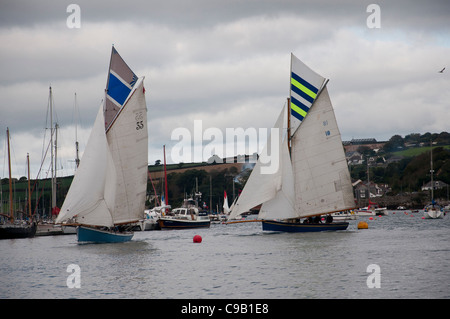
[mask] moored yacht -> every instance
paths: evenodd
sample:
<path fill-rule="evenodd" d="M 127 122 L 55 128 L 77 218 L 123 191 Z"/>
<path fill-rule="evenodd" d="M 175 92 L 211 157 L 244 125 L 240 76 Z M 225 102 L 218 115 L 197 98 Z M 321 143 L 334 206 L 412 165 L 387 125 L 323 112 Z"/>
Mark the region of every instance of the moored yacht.
<path fill-rule="evenodd" d="M 166 214 L 158 220 L 159 226 L 163 229 L 178 229 L 197 228 L 210 227 L 211 221 L 209 216 L 207 212 L 202 211 L 199 209 L 197 200 L 191 198 L 184 200 L 182 207 L 177 208 Z"/>

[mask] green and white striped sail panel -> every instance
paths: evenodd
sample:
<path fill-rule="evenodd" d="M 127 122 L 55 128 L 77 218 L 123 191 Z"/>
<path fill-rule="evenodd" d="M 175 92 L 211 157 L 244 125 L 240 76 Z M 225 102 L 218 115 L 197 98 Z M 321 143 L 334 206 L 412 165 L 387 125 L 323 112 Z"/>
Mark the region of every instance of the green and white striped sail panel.
<path fill-rule="evenodd" d="M 290 89 L 290 101 L 291 123 L 291 135 L 293 134 L 306 116 L 318 94 L 319 90 L 323 84 L 325 78 L 315 72 L 298 59 L 295 55 L 291 54 L 291 66 Z"/>

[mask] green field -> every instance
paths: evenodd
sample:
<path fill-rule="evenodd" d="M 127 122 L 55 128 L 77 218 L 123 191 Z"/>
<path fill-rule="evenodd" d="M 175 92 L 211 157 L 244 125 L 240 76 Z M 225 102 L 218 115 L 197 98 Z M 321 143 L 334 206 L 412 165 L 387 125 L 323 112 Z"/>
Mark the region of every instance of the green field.
<path fill-rule="evenodd" d="M 409 148 L 405 150 L 394 152 L 393 151 L 392 155 L 396 156 L 413 157 L 421 154 L 425 152 L 430 152 L 431 146 L 425 146 L 423 147 Z M 450 145 L 445 145 L 447 146 L 433 146 L 433 148 L 442 147 L 445 149 L 450 150 Z"/>

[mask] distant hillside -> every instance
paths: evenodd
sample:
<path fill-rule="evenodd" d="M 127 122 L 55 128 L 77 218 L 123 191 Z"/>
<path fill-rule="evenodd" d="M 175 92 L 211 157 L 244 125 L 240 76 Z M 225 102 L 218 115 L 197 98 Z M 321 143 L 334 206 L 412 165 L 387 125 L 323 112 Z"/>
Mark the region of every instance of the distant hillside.
<path fill-rule="evenodd" d="M 410 134 L 404 137 L 397 135 L 393 136 L 380 147 L 380 143 L 373 139 L 360 139 L 358 143 L 353 142 L 343 143 L 346 150 L 356 151 L 361 154 L 360 161 L 349 166 L 349 169 L 353 180 L 360 180 L 367 181 L 367 159 L 369 160 L 370 180 L 379 184 L 388 184 L 392 190 L 391 195 L 394 195 L 407 192 L 420 192 L 422 186 L 430 181 L 430 160 L 431 142 L 433 146 L 434 179 L 450 185 L 450 134 L 447 132 L 440 133 Z M 436 198 L 440 198 L 447 199 L 447 189 L 443 189 L 436 192 Z M 351 150 L 348 145 L 353 147 Z"/>
<path fill-rule="evenodd" d="M 408 157 L 397 163 L 392 163 L 387 167 L 385 175 L 385 180 L 390 184 L 394 191 L 408 190 L 413 191 L 418 191 L 425 183 L 429 182 L 431 177 L 430 172 L 430 150 L 423 152 L 416 156 Z M 450 147 L 434 147 L 433 153 L 434 180 L 440 180 L 450 185 Z"/>
<path fill-rule="evenodd" d="M 450 185 L 450 134 L 446 132 L 441 133 L 410 134 L 404 137 L 395 135 L 385 142 L 378 142 L 374 139 L 357 139 L 344 143 L 344 147 L 353 147 L 362 154 L 364 159 L 370 158 L 370 180 L 376 183 L 388 183 L 392 191 L 391 195 L 408 192 L 418 192 L 424 184 L 430 181 L 430 143 L 433 143 L 434 178 Z M 199 191 L 203 193 L 203 200 L 208 204 L 212 202 L 213 207 L 222 207 L 224 189 L 229 195 L 229 204 L 231 204 L 233 189 L 236 196 L 243 187 L 250 170 L 243 170 L 243 163 L 219 164 L 195 163 L 181 163 L 168 165 L 169 201 L 176 206 L 180 205 L 185 193 L 191 193 L 198 181 Z M 34 210 L 38 201 L 38 211 L 48 211 L 50 204 L 50 179 L 37 180 L 37 190 L 32 191 L 32 205 Z M 13 179 L 15 210 L 25 210 L 27 187 L 27 178 L 22 176 L 19 180 Z M 149 199 L 154 194 L 153 185 L 159 195 L 162 190 L 162 180 L 163 170 L 160 161 L 154 165 L 149 165 L 149 172 L 153 179 L 154 185 L 148 182 L 148 189 Z M 72 180 L 73 176 L 58 178 L 57 195 L 57 204 L 60 208 Z M 367 165 L 365 159 L 362 164 L 348 166 L 353 180 L 367 180 Z M 3 203 L 0 207 L 0 212 L 7 211 L 8 207 L 8 178 L 2 178 L 1 183 Z M 443 189 L 436 192 L 436 198 L 447 198 L 447 190 Z M 32 180 L 32 188 L 36 181 Z M 212 186 L 212 194 L 209 193 Z"/>
<path fill-rule="evenodd" d="M 422 134 L 414 133 L 407 135 L 403 138 L 402 136 L 398 135 L 392 136 L 388 142 L 384 144 L 383 149 L 384 152 L 395 152 L 411 148 L 429 146 L 431 142 L 436 146 L 441 146 L 450 145 L 450 133 L 446 132 L 439 133 L 428 133 Z"/>

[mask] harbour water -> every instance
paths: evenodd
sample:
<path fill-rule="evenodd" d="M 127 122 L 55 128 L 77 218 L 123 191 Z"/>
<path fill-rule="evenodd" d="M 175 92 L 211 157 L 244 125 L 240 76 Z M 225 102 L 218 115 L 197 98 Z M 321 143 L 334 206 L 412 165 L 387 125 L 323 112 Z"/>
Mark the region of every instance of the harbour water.
<path fill-rule="evenodd" d="M 285 233 L 263 232 L 260 223 L 224 224 L 213 225 L 208 229 L 136 232 L 132 241 L 120 244 L 77 244 L 75 235 L 37 237 L 30 239 L 0 240 L 0 298 L 64 298 L 201 298 L 210 299 L 221 298 L 246 299 L 285 298 L 415 298 L 419 299 L 450 298 L 450 216 L 440 220 L 424 220 L 421 213 L 390 211 L 388 216 L 377 217 L 373 220 L 364 217 L 351 221 L 348 230 L 336 232 L 308 233 Z M 358 230 L 357 223 L 362 220 L 367 221 L 370 228 Z M 192 243 L 195 234 L 202 235 L 202 243 Z M 77 265 L 79 271 L 74 273 L 70 265 Z M 68 288 L 78 282 L 79 288 Z"/>

